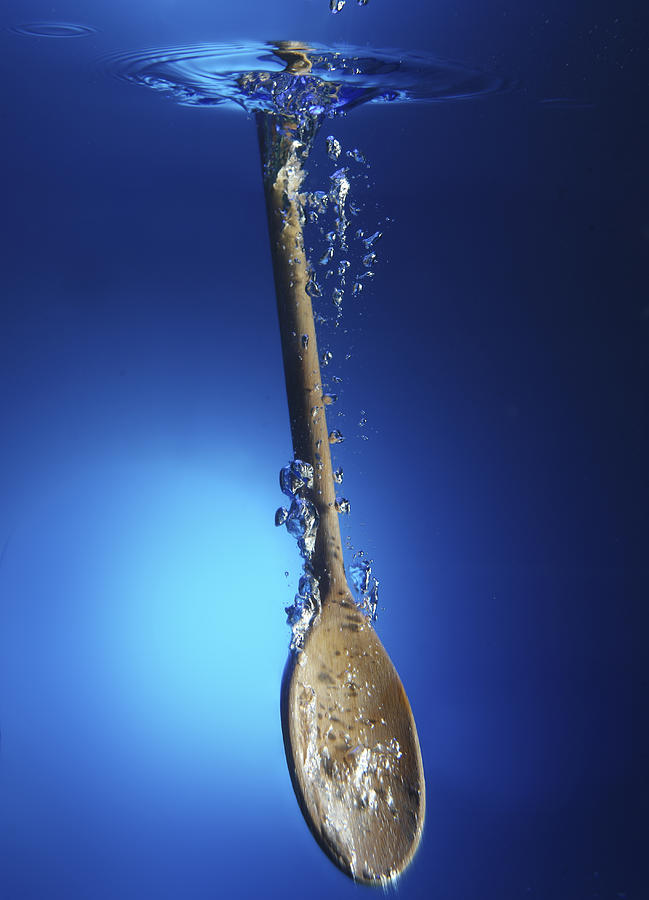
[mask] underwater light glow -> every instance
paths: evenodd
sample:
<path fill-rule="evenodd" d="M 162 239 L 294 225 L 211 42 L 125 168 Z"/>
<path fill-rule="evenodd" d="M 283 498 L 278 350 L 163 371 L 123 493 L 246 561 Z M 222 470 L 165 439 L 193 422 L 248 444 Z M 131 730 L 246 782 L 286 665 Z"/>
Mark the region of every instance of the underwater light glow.
<path fill-rule="evenodd" d="M 138 769 L 163 768 L 169 777 L 182 780 L 198 770 L 210 772 L 216 758 L 241 763 L 259 744 L 262 735 L 278 734 L 277 689 L 289 637 L 282 612 L 287 596 L 272 525 L 273 486 L 253 492 L 245 489 L 245 462 L 229 464 L 227 478 L 215 467 L 158 461 L 127 464 L 104 462 L 59 472 L 57 482 L 44 489 L 26 530 L 12 538 L 12 553 L 5 566 L 7 596 L 12 597 L 4 622 L 12 636 L 12 646 L 6 649 L 2 667 L 12 673 L 14 696 L 51 695 L 49 736 L 55 745 L 100 744 L 104 766 L 119 758 Z M 48 728 L 41 718 L 36 722 L 24 706 L 3 710 L 3 730 L 14 747 L 33 729 Z M 25 644 L 41 664 L 22 684 L 15 648 Z M 39 562 L 38 570 L 30 569 L 24 555 L 25 537 Z"/>

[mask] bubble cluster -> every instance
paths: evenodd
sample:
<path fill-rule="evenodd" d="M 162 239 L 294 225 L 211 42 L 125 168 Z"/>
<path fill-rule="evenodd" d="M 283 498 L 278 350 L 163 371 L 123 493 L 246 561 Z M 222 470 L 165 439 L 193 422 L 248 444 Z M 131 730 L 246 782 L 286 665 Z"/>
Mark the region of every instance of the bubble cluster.
<path fill-rule="evenodd" d="M 284 525 L 289 533 L 296 538 L 299 549 L 304 562 L 304 569 L 293 604 L 286 608 L 287 620 L 292 630 L 291 649 L 297 650 L 301 649 L 307 629 L 320 608 L 320 597 L 318 581 L 313 573 L 311 565 L 319 521 L 318 510 L 308 496 L 313 487 L 314 470 L 311 464 L 295 459 L 280 470 L 280 489 L 291 501 L 289 508 L 281 507 L 275 512 L 275 526 Z"/>
<path fill-rule="evenodd" d="M 363 204 L 353 197 L 360 188 L 370 188 L 367 171 L 370 167 L 363 152 L 355 146 L 344 151 L 339 139 L 330 134 L 324 139 L 327 158 L 337 165 L 334 171 L 328 175 L 329 189 L 308 191 L 302 195 L 307 232 L 314 244 L 310 249 L 310 256 L 315 262 L 310 268 L 307 290 L 313 299 L 323 298 L 326 304 L 318 309 L 319 322 L 325 324 L 329 313 L 334 328 L 338 328 L 342 322 L 344 299 L 346 293 L 353 297 L 358 297 L 369 279 L 374 278 L 377 255 L 373 245 L 382 237 L 382 231 L 375 226 L 366 230 L 362 227 L 351 228 L 352 220 L 363 213 Z M 313 233 L 313 225 L 317 226 L 316 237 Z M 332 303 L 327 311 L 327 299 Z M 343 156 L 346 164 L 340 165 Z"/>
<path fill-rule="evenodd" d="M 319 516 L 315 506 L 305 493 L 313 487 L 313 467 L 308 463 L 299 460 L 295 460 L 282 468 L 280 472 L 280 487 L 283 493 L 291 499 L 290 508 L 280 507 L 275 514 L 275 525 L 286 525 L 288 532 L 296 538 L 301 554 L 305 560 L 309 561 L 312 557 L 319 521 Z"/>
<path fill-rule="evenodd" d="M 337 386 L 343 381 L 338 374 L 328 374 L 334 363 L 351 358 L 350 347 L 340 347 L 340 338 L 346 330 L 334 331 L 341 323 L 345 298 L 358 296 L 374 275 L 377 262 L 377 246 L 383 235 L 383 223 L 363 221 L 364 206 L 354 197 L 360 187 L 366 187 L 369 164 L 359 148 L 344 149 L 339 139 L 330 134 L 325 139 L 325 160 L 332 162 L 326 190 L 308 190 L 300 195 L 304 215 L 309 265 L 306 289 L 312 300 L 320 348 L 320 364 L 329 384 L 322 384 L 322 404 L 311 408 L 311 414 L 315 419 L 338 400 Z M 291 648 L 300 650 L 308 627 L 320 609 L 319 586 L 311 565 L 317 525 L 317 513 L 308 493 L 312 486 L 313 468 L 298 460 L 283 468 L 280 478 L 283 492 L 291 499 L 290 507 L 277 510 L 275 520 L 277 525 L 284 525 L 297 540 L 304 563 L 304 570 L 294 601 L 286 610 L 292 630 Z M 350 578 L 357 595 L 357 604 L 371 622 L 375 620 L 378 601 L 378 581 L 372 573 L 372 562 L 358 550 L 351 563 Z M 351 513 L 351 504 L 347 497 L 337 495 L 334 508 L 341 517 Z M 329 427 L 327 440 L 336 448 L 345 440 L 340 428 Z M 343 484 L 343 468 L 338 464 L 332 473 L 336 486 Z M 361 439 L 365 437 L 366 414 L 362 409 L 359 422 Z M 311 345 L 305 335 L 300 335 L 303 350 Z M 348 550 L 351 556 L 353 549 L 350 543 Z"/>
<path fill-rule="evenodd" d="M 374 576 L 372 568 L 374 562 L 365 556 L 363 551 L 359 550 L 354 555 L 349 571 L 352 582 L 357 593 L 357 605 L 368 617 L 374 623 L 377 617 L 379 580 Z"/>
<path fill-rule="evenodd" d="M 327 153 L 330 159 L 337 161 L 341 153 L 341 146 L 339 141 L 333 136 L 329 135 L 326 139 L 326 145 Z"/>
<path fill-rule="evenodd" d="M 306 633 L 313 619 L 317 614 L 321 607 L 319 584 L 315 576 L 306 572 L 300 579 L 297 592 L 293 603 L 285 609 L 288 623 L 291 627 L 292 631 L 290 646 L 291 650 L 301 650 Z"/>

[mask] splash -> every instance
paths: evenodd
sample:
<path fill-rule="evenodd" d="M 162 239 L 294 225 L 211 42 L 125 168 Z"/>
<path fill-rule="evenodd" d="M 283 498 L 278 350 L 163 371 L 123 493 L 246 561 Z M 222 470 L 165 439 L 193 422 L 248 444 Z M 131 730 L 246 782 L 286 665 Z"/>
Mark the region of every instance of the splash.
<path fill-rule="evenodd" d="M 297 57 L 309 65 L 286 67 L 286 56 L 277 43 L 246 42 L 165 47 L 115 54 L 105 58 L 105 64 L 120 78 L 163 93 L 182 105 L 205 108 L 223 105 L 241 107 L 250 112 L 264 111 L 301 117 L 330 117 L 364 103 L 431 102 L 452 101 L 503 90 L 508 86 L 502 78 L 438 57 L 402 51 L 373 49 L 367 47 L 307 45 Z"/>

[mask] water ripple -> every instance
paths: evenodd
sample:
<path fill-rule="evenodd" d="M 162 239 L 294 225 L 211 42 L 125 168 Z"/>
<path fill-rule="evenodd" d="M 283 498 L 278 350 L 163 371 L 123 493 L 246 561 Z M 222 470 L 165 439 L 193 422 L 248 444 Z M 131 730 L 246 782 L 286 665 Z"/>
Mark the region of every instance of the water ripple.
<path fill-rule="evenodd" d="M 312 115 L 329 114 L 367 102 L 442 101 L 458 100 L 503 90 L 507 86 L 501 77 L 434 56 L 393 50 L 376 50 L 365 47 L 310 45 L 282 42 L 276 43 L 203 44 L 120 53 L 106 58 L 104 62 L 111 72 L 121 79 L 163 92 L 182 105 L 204 107 L 226 104 L 290 115 L 300 112 Z"/>
<path fill-rule="evenodd" d="M 84 37 L 96 33 L 97 29 L 91 26 L 75 23 L 49 22 L 34 22 L 32 23 L 23 23 L 12 26 L 8 29 L 17 34 L 33 37 L 62 38 Z"/>

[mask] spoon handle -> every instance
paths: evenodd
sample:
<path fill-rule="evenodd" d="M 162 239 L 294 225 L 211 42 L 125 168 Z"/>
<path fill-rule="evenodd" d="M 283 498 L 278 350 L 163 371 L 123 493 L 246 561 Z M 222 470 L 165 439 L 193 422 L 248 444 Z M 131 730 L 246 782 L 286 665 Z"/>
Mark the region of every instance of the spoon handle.
<path fill-rule="evenodd" d="M 292 118 L 263 112 L 257 114 L 257 121 L 282 350 L 294 456 L 311 464 L 315 473 L 311 499 L 318 511 L 319 521 L 312 564 L 320 585 L 320 593 L 323 602 L 336 596 L 340 598 L 349 594 L 344 571 L 340 531 L 334 485 L 323 389 L 311 298 L 307 290 L 309 270 L 305 252 L 302 227 L 304 219 L 303 205 L 299 193 L 305 175 L 302 164 L 318 125 L 317 119 L 302 123 Z"/>

